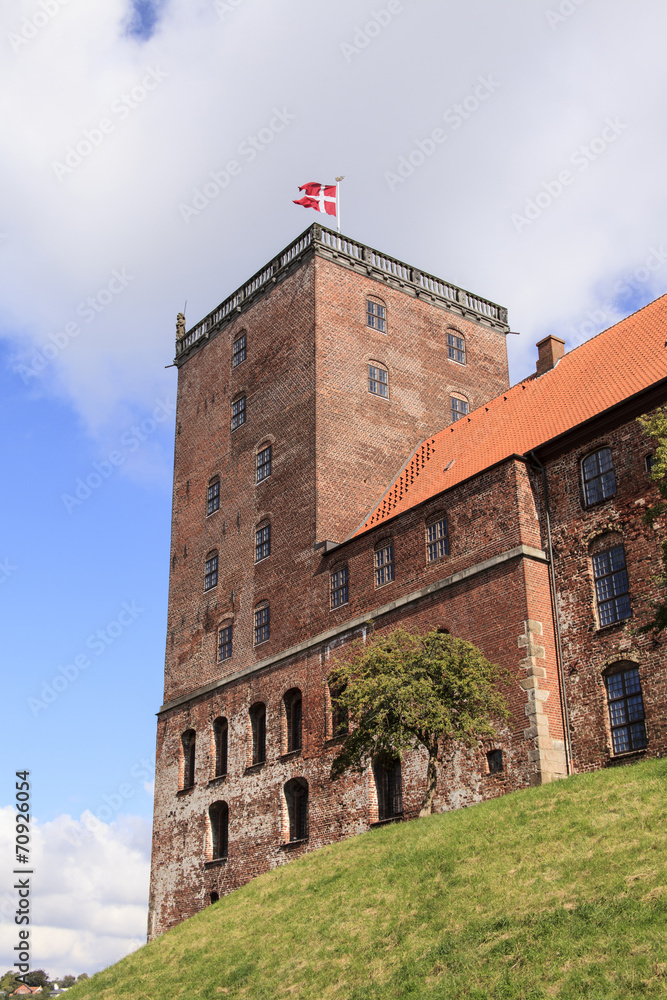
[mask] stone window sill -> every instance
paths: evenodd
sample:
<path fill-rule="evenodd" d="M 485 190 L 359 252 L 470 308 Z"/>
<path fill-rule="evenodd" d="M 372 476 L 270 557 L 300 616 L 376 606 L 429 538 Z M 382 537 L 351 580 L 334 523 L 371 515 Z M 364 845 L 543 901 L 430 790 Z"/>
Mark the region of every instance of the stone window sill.
<path fill-rule="evenodd" d="M 208 786 L 216 785 L 223 783 L 228 776 L 226 772 L 225 774 L 215 776 L 208 781 Z"/>
<path fill-rule="evenodd" d="M 629 751 L 619 754 L 614 754 L 609 757 L 605 766 L 612 767 L 618 764 L 631 763 L 631 762 L 640 760 L 645 757 L 648 747 L 642 749 Z"/>
<path fill-rule="evenodd" d="M 333 747 L 341 744 L 345 739 L 348 733 L 340 733 L 327 739 L 324 744 L 325 747 Z"/>
<path fill-rule="evenodd" d="M 185 796 L 194 791 L 195 785 L 191 785 L 186 788 L 180 789 L 177 792 L 177 797 Z"/>
<path fill-rule="evenodd" d="M 291 760 L 291 759 L 300 757 L 302 754 L 302 748 L 288 752 L 279 756 L 279 761 L 284 762 Z"/>
<path fill-rule="evenodd" d="M 259 772 L 266 766 L 266 761 L 263 761 L 256 764 L 246 767 L 244 774 L 247 775 Z"/>
<path fill-rule="evenodd" d="M 308 842 L 309 838 L 305 837 L 300 839 L 282 843 L 279 845 L 279 849 L 284 850 L 290 850 L 298 847 Z"/>
<path fill-rule="evenodd" d="M 402 822 L 404 819 L 404 815 L 405 814 L 401 813 L 394 816 L 390 817 L 386 819 L 380 820 L 370 824 L 370 828 L 373 829 L 386 825 L 398 822 Z"/>
<path fill-rule="evenodd" d="M 206 869 L 214 868 L 223 865 L 227 863 L 228 859 L 227 857 L 221 857 L 205 862 L 204 867 Z"/>
<path fill-rule="evenodd" d="M 616 629 L 620 630 L 631 622 L 633 618 L 629 618 L 614 622 L 605 625 L 597 626 L 594 631 L 594 635 L 601 635 L 609 633 Z"/>

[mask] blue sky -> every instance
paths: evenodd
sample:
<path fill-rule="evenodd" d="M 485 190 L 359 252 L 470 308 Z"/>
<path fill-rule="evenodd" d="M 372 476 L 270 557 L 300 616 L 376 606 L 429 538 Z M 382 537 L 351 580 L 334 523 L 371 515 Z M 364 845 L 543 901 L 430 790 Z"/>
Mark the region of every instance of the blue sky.
<path fill-rule="evenodd" d="M 551 331 L 573 347 L 667 290 L 664 106 L 667 9 L 657 0 L 516 0 L 510 7 L 482 0 L 395 0 L 362 6 L 357 0 L 324 0 L 277 5 L 268 0 L 167 0 L 163 2 L 20 0 L 1 11 L 0 105 L 5 123 L 0 145 L 0 395 L 3 468 L 0 602 L 6 739 L 0 783 L 0 862 L 10 871 L 12 779 L 15 768 L 31 769 L 41 874 L 36 900 L 38 963 L 54 973 L 93 971 L 141 943 L 145 921 L 156 711 L 161 702 L 167 597 L 176 369 L 172 367 L 176 315 L 186 302 L 190 327 L 320 216 L 292 204 L 300 184 L 342 175 L 344 233 L 507 306 L 515 336 L 508 343 L 513 382 L 535 369 L 535 343 Z M 0 929 L 0 963 L 10 964 L 11 929 Z"/>

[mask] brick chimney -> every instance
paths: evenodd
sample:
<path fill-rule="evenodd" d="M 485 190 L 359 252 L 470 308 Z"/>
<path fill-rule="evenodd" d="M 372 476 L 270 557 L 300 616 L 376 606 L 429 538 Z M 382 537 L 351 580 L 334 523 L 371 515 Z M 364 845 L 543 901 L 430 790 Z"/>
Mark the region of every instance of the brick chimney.
<path fill-rule="evenodd" d="M 539 353 L 536 367 L 537 375 L 541 375 L 555 367 L 556 363 L 564 356 L 565 341 L 552 335 L 549 335 L 536 344 Z"/>

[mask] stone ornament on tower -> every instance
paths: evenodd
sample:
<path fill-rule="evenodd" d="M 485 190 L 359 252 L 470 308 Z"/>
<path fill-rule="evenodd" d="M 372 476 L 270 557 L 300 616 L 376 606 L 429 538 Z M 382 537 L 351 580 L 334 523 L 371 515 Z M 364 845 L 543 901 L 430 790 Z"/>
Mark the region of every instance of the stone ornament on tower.
<path fill-rule="evenodd" d="M 186 333 L 186 322 L 185 315 L 181 312 L 177 313 L 176 328 L 176 337 L 177 341 L 178 341 L 184 338 Z"/>

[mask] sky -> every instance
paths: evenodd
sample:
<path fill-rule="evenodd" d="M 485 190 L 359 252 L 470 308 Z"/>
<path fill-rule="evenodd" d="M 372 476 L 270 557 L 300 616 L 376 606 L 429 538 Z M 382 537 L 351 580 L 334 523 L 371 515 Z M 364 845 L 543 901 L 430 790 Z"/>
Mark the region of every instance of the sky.
<path fill-rule="evenodd" d="M 289 0 L 95 0 L 16 0 L 0 9 L 0 191 L 0 393 L 3 472 L 0 595 L 4 725 L 0 794 L 0 973 L 13 964 L 15 891 L 12 887 L 15 771 L 29 768 L 33 813 L 33 965 L 55 975 L 97 971 L 140 945 L 145 939 L 156 711 L 160 705 L 166 620 L 176 371 L 173 362 L 176 313 L 186 311 L 188 329 L 314 222 L 331 221 L 293 204 L 300 184 L 341 176 L 342 233 L 509 308 L 508 345 L 512 383 L 534 371 L 537 341 L 550 332 L 565 339 L 568 351 L 667 290 L 666 63 L 667 6 L 657 0 L 378 0 Z"/>

